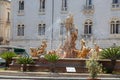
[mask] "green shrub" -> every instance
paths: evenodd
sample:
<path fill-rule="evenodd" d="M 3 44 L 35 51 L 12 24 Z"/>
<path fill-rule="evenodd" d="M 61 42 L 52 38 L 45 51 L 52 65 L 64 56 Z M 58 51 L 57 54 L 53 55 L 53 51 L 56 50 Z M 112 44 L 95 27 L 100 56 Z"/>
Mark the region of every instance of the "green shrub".
<path fill-rule="evenodd" d="M 51 62 L 50 71 L 54 73 L 55 71 L 56 73 L 55 68 L 55 64 L 56 66 L 55 62 L 59 60 L 59 56 L 55 53 L 51 53 L 53 54 L 47 54 L 45 55 L 45 59 L 50 62 Z"/>
<path fill-rule="evenodd" d="M 120 47 L 111 47 L 113 48 L 107 48 L 102 50 L 104 51 L 101 51 L 100 56 L 101 59 L 106 59 L 115 60 L 120 59 Z"/>
<path fill-rule="evenodd" d="M 18 63 L 21 64 L 30 64 L 34 63 L 33 59 L 30 57 L 19 57 L 17 60 Z"/>
<path fill-rule="evenodd" d="M 112 73 L 116 64 L 116 60 L 120 59 L 120 47 L 114 47 L 110 48 L 102 49 L 104 50 L 100 52 L 100 58 L 103 59 L 110 59 L 111 60 L 110 65 L 111 66 L 104 66 L 107 73 Z"/>
<path fill-rule="evenodd" d="M 56 62 L 59 58 L 59 56 L 53 53 L 54 54 L 47 54 L 45 55 L 45 59 L 49 61 L 50 62 Z"/>
<path fill-rule="evenodd" d="M 8 52 L 4 52 L 0 54 L 0 57 L 6 60 L 6 67 L 9 67 L 9 65 L 11 62 L 13 57 L 16 57 L 16 54 L 14 52 L 6 51 Z"/>
<path fill-rule="evenodd" d="M 17 55 L 13 52 L 12 52 L 6 51 L 8 52 L 3 52 L 0 56 L 2 58 L 6 60 L 9 60 L 16 56 Z"/>
<path fill-rule="evenodd" d="M 90 76 L 93 80 L 94 79 L 97 77 L 98 73 L 101 73 L 102 71 L 102 64 L 100 64 L 95 56 L 95 54 L 98 54 L 95 52 L 94 51 L 90 59 L 86 61 L 86 69 L 87 67 L 89 74 L 90 72 Z"/>

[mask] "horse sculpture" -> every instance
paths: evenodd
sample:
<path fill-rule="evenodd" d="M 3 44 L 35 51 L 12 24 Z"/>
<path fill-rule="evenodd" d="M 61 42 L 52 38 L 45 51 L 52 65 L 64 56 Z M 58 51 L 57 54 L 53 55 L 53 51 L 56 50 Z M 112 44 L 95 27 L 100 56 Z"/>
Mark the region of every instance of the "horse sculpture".
<path fill-rule="evenodd" d="M 94 58 L 99 58 L 99 52 L 103 51 L 102 50 L 95 42 L 94 47 L 94 48 L 90 50 L 89 54 L 87 55 L 89 58 L 93 56 L 94 54 Z"/>
<path fill-rule="evenodd" d="M 41 55 L 46 53 L 46 50 L 45 50 L 47 46 L 46 41 L 42 41 L 42 43 L 40 47 L 41 48 L 30 48 L 31 52 L 31 56 L 34 57 L 36 57 L 41 56 Z"/>
<path fill-rule="evenodd" d="M 81 41 L 81 49 L 76 51 L 77 53 L 77 58 L 87 58 L 87 56 L 89 53 L 91 49 L 86 47 L 86 44 L 83 38 Z"/>
<path fill-rule="evenodd" d="M 37 50 L 34 48 L 30 48 L 31 52 L 31 56 L 34 57 L 38 56 L 37 55 Z"/>

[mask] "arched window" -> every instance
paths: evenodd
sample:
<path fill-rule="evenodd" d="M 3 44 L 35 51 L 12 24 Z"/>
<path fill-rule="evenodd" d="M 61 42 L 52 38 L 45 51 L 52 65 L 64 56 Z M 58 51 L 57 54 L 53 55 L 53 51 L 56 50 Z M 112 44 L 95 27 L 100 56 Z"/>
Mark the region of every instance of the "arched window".
<path fill-rule="evenodd" d="M 38 35 L 45 35 L 45 30 L 46 24 L 39 24 L 38 27 Z"/>
<path fill-rule="evenodd" d="M 18 25 L 17 36 L 24 36 L 24 25 Z"/>
<path fill-rule="evenodd" d="M 119 34 L 120 32 L 120 21 L 118 20 L 113 20 L 112 22 L 111 20 L 110 32 L 112 34 Z"/>
<path fill-rule="evenodd" d="M 92 26 L 93 24 L 91 20 L 87 20 L 84 25 L 84 34 L 92 34 Z"/>
<path fill-rule="evenodd" d="M 19 10 L 24 10 L 24 2 L 25 1 L 21 0 L 19 2 Z"/>

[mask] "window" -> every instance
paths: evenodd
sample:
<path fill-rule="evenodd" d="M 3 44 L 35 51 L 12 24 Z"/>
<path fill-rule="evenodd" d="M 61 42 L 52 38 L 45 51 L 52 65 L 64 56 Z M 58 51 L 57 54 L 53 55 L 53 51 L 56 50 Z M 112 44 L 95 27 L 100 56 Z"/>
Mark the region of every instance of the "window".
<path fill-rule="evenodd" d="M 10 13 L 8 11 L 7 18 L 8 23 L 10 20 Z"/>
<path fill-rule="evenodd" d="M 113 4 L 117 4 L 118 2 L 118 0 L 113 0 Z"/>
<path fill-rule="evenodd" d="M 112 3 L 112 9 L 115 10 L 119 10 L 120 6 L 120 0 L 113 0 Z"/>
<path fill-rule="evenodd" d="M 19 2 L 19 10 L 24 10 L 24 2 L 25 1 L 21 0 Z"/>
<path fill-rule="evenodd" d="M 111 21 L 110 33 L 113 34 L 120 34 L 120 21 L 116 20 L 118 21 Z"/>
<path fill-rule="evenodd" d="M 44 24 L 39 24 L 38 31 L 38 35 L 45 35 L 45 29 L 46 25 Z"/>
<path fill-rule="evenodd" d="M 86 0 L 86 4 L 87 6 L 92 5 L 92 0 Z"/>
<path fill-rule="evenodd" d="M 91 20 L 87 20 L 85 23 L 84 28 L 84 34 L 92 34 L 92 26 L 93 24 Z"/>
<path fill-rule="evenodd" d="M 18 2 L 19 6 L 18 15 L 24 15 L 24 0 L 19 0 L 19 4 Z"/>
<path fill-rule="evenodd" d="M 41 12 L 45 12 L 45 0 L 40 0 L 40 7 L 39 11 Z"/>
<path fill-rule="evenodd" d="M 67 11 L 67 0 L 62 0 L 62 11 Z"/>
<path fill-rule="evenodd" d="M 24 25 L 18 25 L 18 31 L 17 36 L 24 36 Z"/>
<path fill-rule="evenodd" d="M 93 9 L 94 5 L 93 7 L 92 0 L 86 0 L 85 10 L 86 9 Z"/>
<path fill-rule="evenodd" d="M 60 35 L 65 35 L 66 32 L 65 25 L 64 23 L 61 23 L 60 30 Z"/>

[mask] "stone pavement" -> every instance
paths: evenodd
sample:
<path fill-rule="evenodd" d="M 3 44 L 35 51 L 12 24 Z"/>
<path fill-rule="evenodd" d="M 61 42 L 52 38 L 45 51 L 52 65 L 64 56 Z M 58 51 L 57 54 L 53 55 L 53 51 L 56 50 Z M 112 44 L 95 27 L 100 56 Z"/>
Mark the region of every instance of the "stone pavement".
<path fill-rule="evenodd" d="M 57 73 L 43 72 L 27 72 L 13 71 L 0 71 L 0 79 L 3 80 L 7 79 L 8 80 L 19 80 L 17 79 L 22 80 L 86 80 L 89 76 L 89 74 L 83 73 Z M 103 80 L 120 80 L 120 75 L 110 74 L 99 74 L 98 78 L 99 78 Z"/>

